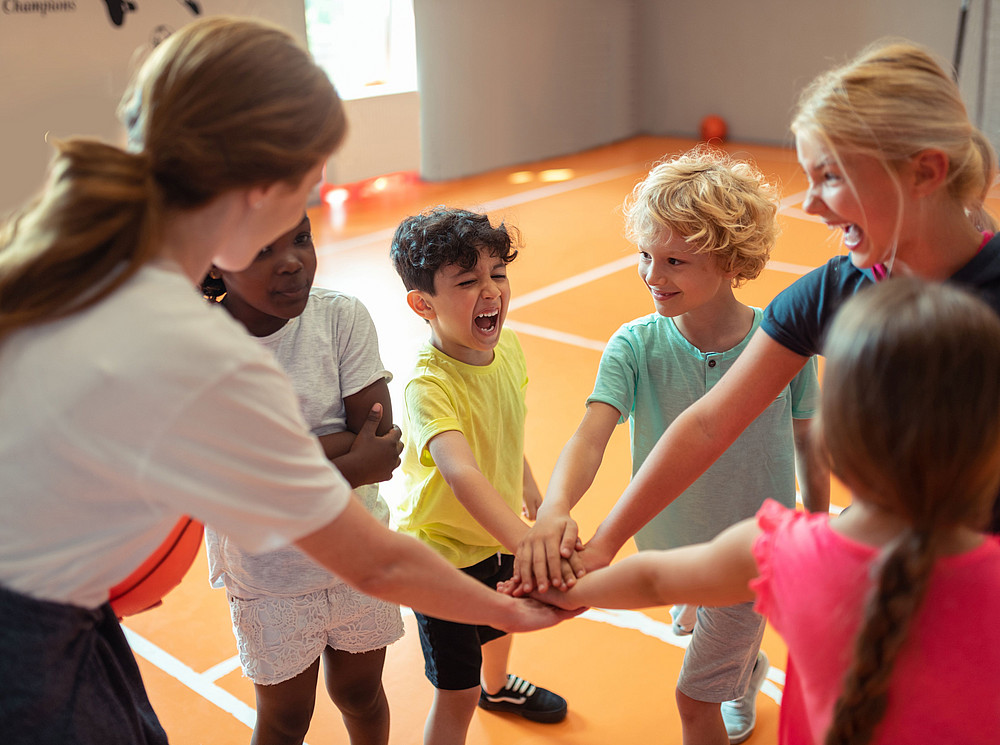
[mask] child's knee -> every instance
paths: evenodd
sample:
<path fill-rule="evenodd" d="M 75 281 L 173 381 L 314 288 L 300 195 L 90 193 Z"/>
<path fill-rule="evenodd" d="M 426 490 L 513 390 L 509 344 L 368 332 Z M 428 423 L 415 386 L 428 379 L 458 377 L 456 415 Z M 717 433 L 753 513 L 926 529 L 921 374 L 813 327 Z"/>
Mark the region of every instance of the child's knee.
<path fill-rule="evenodd" d="M 311 721 L 315 703 L 314 698 L 312 701 L 284 702 L 273 702 L 265 703 L 258 700 L 256 730 L 263 736 L 263 730 L 270 734 L 265 736 L 267 740 L 294 742 L 304 739 Z"/>
<path fill-rule="evenodd" d="M 362 718 L 376 715 L 386 702 L 386 698 L 380 678 L 378 681 L 367 685 L 357 685 L 355 680 L 353 685 L 335 686 L 327 686 L 332 701 L 343 714 L 351 717 Z"/>
<path fill-rule="evenodd" d="M 718 717 L 721 704 L 717 703 L 700 701 L 685 694 L 678 688 L 675 692 L 675 697 L 679 714 L 683 723 L 699 722 L 711 718 Z"/>

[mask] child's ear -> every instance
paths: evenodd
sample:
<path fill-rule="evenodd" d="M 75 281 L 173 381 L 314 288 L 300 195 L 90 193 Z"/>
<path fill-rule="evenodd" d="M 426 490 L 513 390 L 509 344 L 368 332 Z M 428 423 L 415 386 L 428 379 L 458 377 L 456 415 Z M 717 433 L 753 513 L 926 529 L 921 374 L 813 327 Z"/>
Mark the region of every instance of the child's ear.
<path fill-rule="evenodd" d="M 406 296 L 408 304 L 416 314 L 425 320 L 430 320 L 436 317 L 436 313 L 430 303 L 426 293 L 422 291 L 414 289 L 409 291 Z"/>

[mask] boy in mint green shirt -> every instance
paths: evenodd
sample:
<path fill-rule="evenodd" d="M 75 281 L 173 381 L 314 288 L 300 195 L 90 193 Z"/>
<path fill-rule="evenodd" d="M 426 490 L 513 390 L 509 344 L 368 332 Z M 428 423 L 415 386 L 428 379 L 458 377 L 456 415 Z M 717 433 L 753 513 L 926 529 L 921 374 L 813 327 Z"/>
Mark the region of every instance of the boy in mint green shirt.
<path fill-rule="evenodd" d="M 564 537 L 577 535 L 568 511 L 591 486 L 615 426 L 628 420 L 631 430 L 633 476 L 674 418 L 712 387 L 743 351 L 762 320 L 762 311 L 739 302 L 732 291 L 744 281 L 755 278 L 765 267 L 777 234 L 775 202 L 762 176 L 748 164 L 732 160 L 720 152 L 701 148 L 658 164 L 636 188 L 626 204 L 626 228 L 639 250 L 638 271 L 652 298 L 656 312 L 621 326 L 606 346 L 584 418 L 558 459 L 536 526 L 518 549 L 518 565 L 534 566 L 535 585 L 542 589 L 560 578 L 539 572 L 538 556 L 557 555 Z M 640 550 L 670 548 L 709 541 L 728 526 L 755 515 L 765 499 L 770 498 L 794 508 L 796 461 L 802 466 L 802 494 L 809 510 L 829 509 L 829 470 L 808 444 L 808 426 L 818 407 L 817 365 L 814 357 L 784 391 L 703 476 L 644 526 L 634 537 Z M 674 608 L 675 633 L 693 634 L 678 680 L 676 696 L 686 743 L 726 741 L 737 744 L 749 738 L 755 726 L 756 698 L 770 663 L 760 648 L 765 622 L 749 603 L 723 608 Z M 526 569 L 520 579 L 533 579 Z"/>

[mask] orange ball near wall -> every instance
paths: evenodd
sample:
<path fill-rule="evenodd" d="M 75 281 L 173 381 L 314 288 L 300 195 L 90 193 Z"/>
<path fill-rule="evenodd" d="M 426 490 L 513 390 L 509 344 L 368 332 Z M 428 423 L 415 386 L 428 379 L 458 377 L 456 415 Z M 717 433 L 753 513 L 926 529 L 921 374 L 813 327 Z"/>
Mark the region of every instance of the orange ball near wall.
<path fill-rule="evenodd" d="M 700 139 L 705 142 L 717 141 L 720 143 L 726 141 L 728 130 L 727 122 L 721 117 L 714 114 L 706 115 L 701 121 L 700 126 Z"/>

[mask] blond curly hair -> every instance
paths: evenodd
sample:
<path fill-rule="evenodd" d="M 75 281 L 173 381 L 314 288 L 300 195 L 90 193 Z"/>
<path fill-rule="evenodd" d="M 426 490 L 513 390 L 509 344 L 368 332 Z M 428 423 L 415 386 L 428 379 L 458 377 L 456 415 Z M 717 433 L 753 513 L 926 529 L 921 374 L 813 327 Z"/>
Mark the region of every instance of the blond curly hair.
<path fill-rule="evenodd" d="M 627 238 L 641 247 L 675 236 L 682 237 L 694 253 L 710 253 L 715 257 L 722 273 L 735 273 L 731 283 L 736 287 L 760 274 L 767 262 L 779 232 L 776 220 L 778 192 L 752 164 L 733 158 L 723 151 L 705 146 L 699 146 L 683 154 L 659 161 L 634 189 L 623 205 Z"/>

